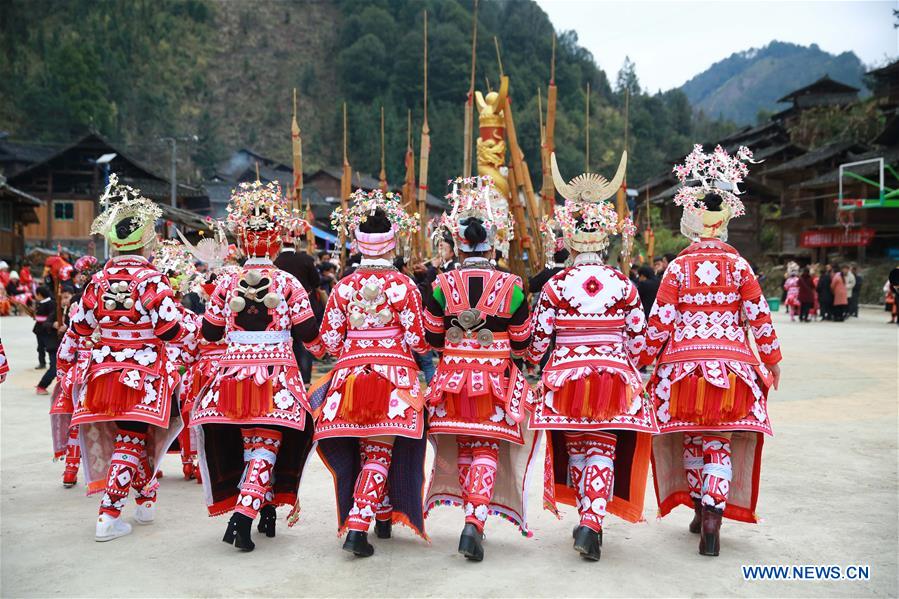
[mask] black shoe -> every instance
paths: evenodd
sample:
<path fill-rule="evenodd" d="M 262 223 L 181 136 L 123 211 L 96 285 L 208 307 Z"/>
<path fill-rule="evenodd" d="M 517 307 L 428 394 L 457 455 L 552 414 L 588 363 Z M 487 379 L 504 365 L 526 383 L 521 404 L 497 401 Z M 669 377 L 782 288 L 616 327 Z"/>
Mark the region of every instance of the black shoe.
<path fill-rule="evenodd" d="M 34 368 L 36 369 L 34 370 L 44 370 L 47 368 L 46 364 L 40 364 Z"/>
<path fill-rule="evenodd" d="M 367 532 L 351 530 L 347 534 L 346 539 L 343 545 L 342 549 L 353 554 L 358 557 L 368 557 L 374 554 L 374 548 L 367 540 Z"/>
<path fill-rule="evenodd" d="M 274 505 L 265 505 L 259 512 L 260 520 L 258 524 L 257 529 L 259 532 L 264 534 L 269 538 L 274 538 L 276 535 L 276 509 Z"/>
<path fill-rule="evenodd" d="M 581 526 L 576 529 L 574 536 L 574 549 L 578 551 L 583 558 L 592 561 L 599 561 L 601 556 L 601 534 L 585 526 Z"/>
<path fill-rule="evenodd" d="M 471 523 L 466 523 L 461 534 L 459 543 L 458 552 L 466 557 L 466 559 L 479 562 L 483 560 L 484 554 L 482 543 L 482 533 L 478 531 L 477 527 Z"/>
<path fill-rule="evenodd" d="M 251 527 L 253 520 L 244 514 L 235 512 L 231 517 L 225 534 L 223 538 L 223 542 L 230 544 L 243 551 L 251 551 L 256 547 L 251 538 Z"/>
<path fill-rule="evenodd" d="M 392 520 L 376 520 L 375 525 L 375 530 L 377 538 L 382 539 L 390 539 L 392 536 Z"/>

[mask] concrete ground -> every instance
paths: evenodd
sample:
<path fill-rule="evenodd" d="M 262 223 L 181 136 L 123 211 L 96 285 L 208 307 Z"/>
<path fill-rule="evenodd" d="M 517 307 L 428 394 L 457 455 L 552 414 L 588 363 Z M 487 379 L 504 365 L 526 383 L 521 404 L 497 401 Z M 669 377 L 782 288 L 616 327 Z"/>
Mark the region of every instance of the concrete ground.
<path fill-rule="evenodd" d="M 62 463 L 52 463 L 47 411 L 49 398 L 33 395 L 38 374 L 29 318 L 0 318 L 0 331 L 13 371 L 0 389 L 2 487 L 0 491 L 0 595 L 5 596 L 428 596 L 897 596 L 897 327 L 885 324 L 886 314 L 870 309 L 848 323 L 791 323 L 781 313 L 776 319 L 785 357 L 781 387 L 769 404 L 777 436 L 766 443 L 759 512 L 763 519 L 759 526 L 726 522 L 722 531 L 722 555 L 716 559 L 697 555 L 697 538 L 685 530 L 691 515 L 685 508 L 658 522 L 651 483 L 646 500 L 645 523 L 634 525 L 609 517 L 601 562 L 585 562 L 572 550 L 570 532 L 576 520 L 571 508 L 560 523 L 541 508 L 539 485 L 532 487 L 529 506 L 534 537 L 526 540 L 505 520 L 489 520 L 484 563 L 467 563 L 455 550 L 463 519 L 459 510 L 439 507 L 429 520 L 430 547 L 403 529 L 390 541 L 374 540 L 378 552 L 372 559 L 354 559 L 339 549 L 330 477 L 317 459 L 310 464 L 301 491 L 304 511 L 298 526 L 289 530 L 280 522 L 276 539 L 257 538 L 257 550 L 246 555 L 220 542 L 227 520 L 207 517 L 198 484 L 182 480 L 177 456 L 166 457 L 156 523 L 112 543 L 98 544 L 93 537 L 98 497 L 85 497 L 81 488 L 64 489 L 61 484 Z M 740 566 L 746 564 L 870 566 L 870 581 L 744 581 Z"/>

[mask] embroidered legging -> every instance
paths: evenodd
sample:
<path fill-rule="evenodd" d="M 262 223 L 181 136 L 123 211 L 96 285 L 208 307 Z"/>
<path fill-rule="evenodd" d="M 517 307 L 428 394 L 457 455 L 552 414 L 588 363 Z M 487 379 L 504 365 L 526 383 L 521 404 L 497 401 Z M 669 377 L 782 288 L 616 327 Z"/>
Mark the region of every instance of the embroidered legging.
<path fill-rule="evenodd" d="M 367 532 L 374 517 L 385 496 L 389 470 L 392 458 L 392 443 L 369 439 L 360 439 L 360 445 L 363 462 L 362 468 L 357 478 L 353 494 L 354 503 L 350 510 L 347 520 L 347 529 L 352 530 Z"/>
<path fill-rule="evenodd" d="M 726 505 L 732 473 L 730 440 L 726 437 L 711 435 L 703 435 L 703 454 L 702 505 L 710 507 L 723 513 Z"/>
<path fill-rule="evenodd" d="M 106 490 L 100 501 L 99 513 L 116 517 L 120 514 L 132 486 L 138 494 L 137 503 L 155 502 L 157 485 L 149 464 L 147 449 L 147 424 L 132 422 L 119 422 L 107 476 Z"/>
<path fill-rule="evenodd" d="M 581 525 L 601 532 L 607 505 L 613 490 L 614 462 L 617 439 L 613 433 L 582 433 L 565 433 L 567 450 L 569 458 L 569 476 L 577 498 Z"/>
<path fill-rule="evenodd" d="M 244 458 L 246 465 L 235 510 L 251 518 L 255 518 L 261 508 L 272 501 L 273 497 L 272 487 L 273 483 L 274 468 L 282 440 L 282 435 L 280 431 L 263 427 L 241 428 L 244 444 Z"/>
<path fill-rule="evenodd" d="M 721 511 L 725 510 L 732 472 L 730 440 L 727 436 L 701 433 L 697 434 L 684 434 L 683 464 L 687 483 L 691 498 L 698 501 L 703 505 Z"/>
<path fill-rule="evenodd" d="M 488 438 L 457 436 L 458 452 L 458 466 L 461 492 L 466 516 L 465 521 L 474 525 L 482 533 L 489 511 L 489 505 L 492 499 L 498 465 L 499 451 L 499 443 Z"/>
<path fill-rule="evenodd" d="M 79 469 L 81 458 L 81 454 L 79 440 L 79 425 L 74 425 L 69 428 L 69 434 L 67 442 L 65 458 L 65 472 L 77 475 Z"/>

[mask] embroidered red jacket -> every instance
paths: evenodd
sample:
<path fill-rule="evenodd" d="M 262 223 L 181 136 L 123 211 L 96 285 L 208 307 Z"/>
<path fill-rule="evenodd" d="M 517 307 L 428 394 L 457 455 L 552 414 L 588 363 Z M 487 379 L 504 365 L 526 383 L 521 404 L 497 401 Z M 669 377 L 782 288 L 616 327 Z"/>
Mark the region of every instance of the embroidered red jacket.
<path fill-rule="evenodd" d="M 118 384 L 142 392 L 143 398 L 126 413 L 115 415 L 117 419 L 139 421 L 163 427 L 168 426 L 172 395 L 180 380 L 177 370 L 167 356 L 165 341 L 179 342 L 184 333 L 180 323 L 187 318 L 186 310 L 175 299 L 167 278 L 142 257 L 134 255 L 120 255 L 109 260 L 103 270 L 95 275 L 85 289 L 81 299 L 71 311 L 71 329 L 77 336 L 90 337 L 99 329 L 100 338 L 91 351 L 90 360 L 79 380 L 75 380 L 73 389 L 74 411 L 72 424 L 115 419 L 106 413 L 93 414 L 83 403 L 86 388 L 100 375 L 116 374 Z"/>
<path fill-rule="evenodd" d="M 201 327 L 201 335 L 206 341 L 226 343 L 225 350 L 209 368 L 211 379 L 192 409 L 190 426 L 213 423 L 276 424 L 301 430 L 305 427 L 306 413 L 311 411 L 293 351 L 293 341 L 302 342 L 315 357 L 322 357 L 324 350 L 318 337 L 316 323 L 307 294 L 298 280 L 292 275 L 275 267 L 268 258 L 249 258 L 241 269 L 227 270 L 221 274 L 207 304 Z M 227 404 L 227 398 L 223 396 L 222 388 L 236 381 L 251 381 L 260 389 L 270 384 L 274 408 L 268 414 L 240 419 L 232 418 L 221 404 Z M 257 276 L 259 288 L 275 295 L 278 301 L 269 308 L 261 298 L 247 293 L 248 285 L 245 275 L 253 270 Z M 246 299 L 244 310 L 233 311 L 230 301 L 237 296 L 256 298 Z"/>
<path fill-rule="evenodd" d="M 440 274 L 435 283 L 433 295 L 428 298 L 425 316 L 428 340 L 435 348 L 443 350 L 440 362 L 428 389 L 428 402 L 436 406 L 435 421 L 443 418 L 441 403 L 446 393 L 458 394 L 464 392 L 470 396 L 489 394 L 504 404 L 504 414 L 497 413 L 496 435 L 505 432 L 507 437 L 520 439 L 518 428 L 531 401 L 531 390 L 525 378 L 512 361 L 512 356 L 522 356 L 526 350 L 530 336 L 530 314 L 524 297 L 522 280 L 516 275 L 478 265 L 477 259 L 469 259 L 461 268 Z M 462 324 L 463 313 L 476 314 L 474 321 Z M 489 341 L 479 342 L 479 334 L 490 330 Z"/>
<path fill-rule="evenodd" d="M 329 297 L 320 331 L 322 340 L 328 352 L 338 358 L 331 384 L 332 389 L 339 388 L 356 367 L 368 366 L 399 389 L 408 390 L 416 410 L 421 410 L 423 398 L 418 385 L 418 367 L 411 352 L 423 353 L 431 350 L 425 338 L 420 294 L 412 279 L 388 267 L 389 263 L 383 260 L 385 267 L 372 267 L 368 262 L 378 265 L 383 261 L 365 260 L 356 271 L 340 280 Z"/>
<path fill-rule="evenodd" d="M 2 343 L 0 343 L 0 384 L 4 381 L 9 371 L 9 368 L 5 352 L 3 348 Z"/>
<path fill-rule="evenodd" d="M 706 239 L 692 244 L 681 252 L 669 265 L 661 282 L 655 304 L 650 315 L 646 348 L 640 356 L 640 365 L 649 364 L 657 358 L 660 364 L 712 360 L 758 365 L 760 359 L 766 365 L 777 364 L 781 359 L 780 346 L 773 327 L 769 307 L 750 265 L 734 248 L 719 240 Z M 759 358 L 751 349 L 747 335 L 747 330 L 753 335 L 759 352 Z"/>

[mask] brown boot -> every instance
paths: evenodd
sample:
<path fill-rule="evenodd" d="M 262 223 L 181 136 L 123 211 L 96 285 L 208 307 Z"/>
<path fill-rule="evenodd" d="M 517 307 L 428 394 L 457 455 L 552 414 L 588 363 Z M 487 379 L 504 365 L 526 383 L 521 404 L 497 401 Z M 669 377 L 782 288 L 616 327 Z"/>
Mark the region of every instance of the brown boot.
<path fill-rule="evenodd" d="M 719 534 L 722 518 L 722 513 L 714 508 L 703 506 L 701 514 L 701 530 L 699 554 L 709 556 L 719 556 L 720 544 Z"/>
<path fill-rule="evenodd" d="M 701 516 L 702 512 L 701 499 L 694 499 L 694 515 L 693 519 L 689 525 L 689 532 L 695 534 L 699 534 L 701 530 L 701 524 L 702 520 Z"/>

